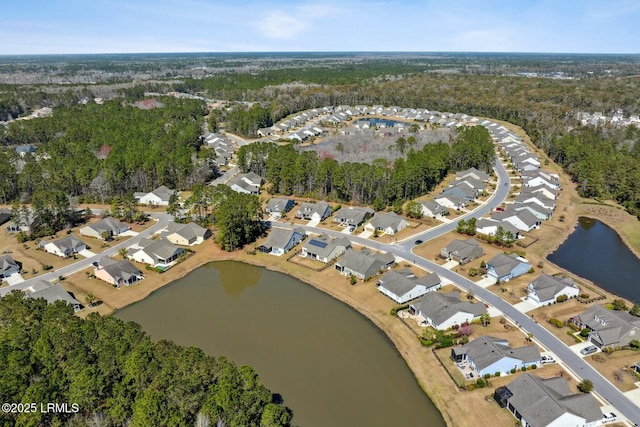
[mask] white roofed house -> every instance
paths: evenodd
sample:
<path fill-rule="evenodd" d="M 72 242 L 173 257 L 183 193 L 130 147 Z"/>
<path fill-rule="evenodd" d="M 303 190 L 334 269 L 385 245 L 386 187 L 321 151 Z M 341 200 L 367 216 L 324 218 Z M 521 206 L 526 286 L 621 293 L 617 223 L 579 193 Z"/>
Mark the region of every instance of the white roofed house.
<path fill-rule="evenodd" d="M 396 214 L 392 212 L 388 213 L 378 213 L 380 212 L 374 214 L 370 222 L 365 225 L 365 230 L 373 232 L 378 231 L 386 234 L 393 235 L 406 228 L 408 224 L 406 220 L 400 217 Z"/>
<path fill-rule="evenodd" d="M 39 246 L 42 250 L 60 257 L 65 258 L 72 256 L 88 248 L 87 245 L 75 236 L 70 235 L 60 239 L 45 241 L 47 240 L 40 241 Z"/>
<path fill-rule="evenodd" d="M 111 217 L 106 217 L 95 223 L 82 227 L 79 231 L 81 236 L 95 237 L 93 238 L 104 240 L 105 238 L 113 238 L 129 230 L 129 226 Z"/>
<path fill-rule="evenodd" d="M 553 276 L 545 274 L 542 274 L 528 284 L 528 299 L 534 302 L 539 306 L 549 305 L 555 303 L 557 298 L 562 295 L 565 295 L 569 298 L 577 297 L 580 291 L 576 283 L 571 278 L 558 276 Z"/>
<path fill-rule="evenodd" d="M 456 325 L 461 325 L 465 323 L 469 323 L 478 318 L 487 311 L 483 303 L 472 303 L 469 301 L 462 301 L 458 292 L 445 293 L 435 292 L 429 292 L 410 304 L 410 312 L 423 318 L 426 323 L 439 330 L 446 330 Z"/>
<path fill-rule="evenodd" d="M 351 248 L 351 241 L 346 237 L 336 238 L 332 238 L 326 235 L 322 235 L 318 237 L 313 237 L 309 239 L 303 244 L 300 255 L 306 257 L 320 261 L 324 263 L 328 263 L 345 253 L 346 250 Z"/>
<path fill-rule="evenodd" d="M 203 243 L 212 234 L 210 230 L 192 222 L 185 224 L 173 222 L 169 222 L 165 230 L 161 232 L 161 237 L 165 238 L 170 242 L 177 245 L 186 246 L 191 246 Z"/>
<path fill-rule="evenodd" d="M 172 195 L 177 195 L 176 190 L 170 189 L 163 185 L 157 188 L 150 192 L 146 193 L 142 192 L 138 192 L 134 193 L 134 197 L 139 204 L 157 206 L 168 206 L 170 199 Z"/>
<path fill-rule="evenodd" d="M 390 298 L 398 304 L 404 304 L 429 292 L 437 290 L 441 287 L 441 279 L 435 272 L 422 277 L 418 278 L 409 271 L 397 271 L 391 270 L 384 273 L 379 279 L 377 283 L 378 289 L 381 293 Z"/>
<path fill-rule="evenodd" d="M 127 257 L 141 263 L 150 265 L 155 268 L 166 269 L 170 268 L 174 263 L 186 250 L 173 244 L 166 239 L 152 240 L 143 238 L 136 244 L 128 248 L 127 253 Z"/>
<path fill-rule="evenodd" d="M 263 244 L 258 247 L 261 252 L 268 253 L 272 255 L 279 256 L 283 255 L 296 245 L 306 237 L 306 232 L 301 228 L 290 229 L 278 228 L 272 228 L 267 238 Z"/>

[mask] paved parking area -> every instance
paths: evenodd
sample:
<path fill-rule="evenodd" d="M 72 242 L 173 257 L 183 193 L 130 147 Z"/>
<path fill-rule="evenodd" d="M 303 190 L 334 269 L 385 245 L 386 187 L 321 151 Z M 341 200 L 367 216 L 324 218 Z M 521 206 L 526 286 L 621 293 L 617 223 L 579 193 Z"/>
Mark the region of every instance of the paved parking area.
<path fill-rule="evenodd" d="M 120 234 L 120 236 L 137 236 L 139 233 L 135 231 L 131 230 L 127 230 L 126 232 Z"/>
<path fill-rule="evenodd" d="M 89 258 L 92 257 L 96 255 L 95 253 L 87 249 L 81 251 L 77 253 L 85 258 Z"/>
<path fill-rule="evenodd" d="M 26 280 L 18 273 L 16 273 L 4 279 L 7 281 L 8 285 L 12 285 L 23 282 Z"/>
<path fill-rule="evenodd" d="M 320 222 L 320 220 L 318 219 L 313 219 L 315 220 L 311 220 L 305 225 L 312 227 L 316 227 Z"/>
<path fill-rule="evenodd" d="M 535 309 L 538 308 L 537 304 L 532 301 L 528 299 L 524 299 L 519 303 L 515 304 L 514 307 L 515 308 L 523 313 L 526 313 Z"/>
<path fill-rule="evenodd" d="M 363 238 L 368 238 L 372 236 L 373 234 L 372 232 L 368 231 L 363 231 L 357 236 Z"/>
<path fill-rule="evenodd" d="M 450 270 L 455 267 L 459 265 L 460 264 L 456 261 L 452 261 L 454 260 L 450 261 L 449 261 L 442 265 L 443 268 Z"/>
<path fill-rule="evenodd" d="M 478 280 L 480 281 L 475 282 L 477 285 L 482 287 L 485 288 L 489 286 L 493 285 L 496 283 L 496 279 L 492 277 L 485 277 L 485 278 Z"/>

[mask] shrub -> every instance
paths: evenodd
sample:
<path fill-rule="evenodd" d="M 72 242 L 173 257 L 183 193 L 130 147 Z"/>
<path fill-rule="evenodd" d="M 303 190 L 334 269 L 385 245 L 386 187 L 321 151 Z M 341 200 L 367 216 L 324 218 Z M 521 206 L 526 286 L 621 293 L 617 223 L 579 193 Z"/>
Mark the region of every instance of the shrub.
<path fill-rule="evenodd" d="M 516 369 L 514 368 L 513 367 L 510 371 L 511 374 L 515 374 L 516 373 Z"/>
<path fill-rule="evenodd" d="M 575 331 L 579 331 L 579 327 L 573 323 L 572 322 L 568 322 L 567 324 L 571 329 Z"/>
<path fill-rule="evenodd" d="M 521 369 L 522 372 L 525 372 L 527 370 L 526 366 L 522 366 Z"/>
<path fill-rule="evenodd" d="M 537 369 L 537 364 L 536 366 L 535 364 L 531 366 L 532 371 L 533 370 Z"/>
<path fill-rule="evenodd" d="M 556 302 L 563 302 L 568 300 L 568 296 L 565 294 L 561 294 L 563 295 L 559 295 L 556 299 Z"/>
<path fill-rule="evenodd" d="M 585 328 L 580 331 L 580 336 L 586 338 L 592 330 L 589 328 Z"/>
<path fill-rule="evenodd" d="M 535 271 L 533 267 L 532 267 L 526 272 L 529 273 L 534 273 L 534 271 Z"/>
<path fill-rule="evenodd" d="M 482 388 L 486 387 L 488 383 L 484 379 L 480 378 L 478 378 L 476 382 L 476 387 L 478 388 Z"/>
<path fill-rule="evenodd" d="M 558 319 L 552 318 L 550 318 L 548 322 L 554 325 L 558 328 L 562 328 L 564 325 L 564 323 Z"/>
<path fill-rule="evenodd" d="M 499 371 L 498 370 L 495 374 L 496 377 L 500 377 L 501 376 L 501 372 Z"/>
<path fill-rule="evenodd" d="M 53 266 L 49 265 L 43 265 L 42 269 L 46 271 L 53 269 Z"/>
<path fill-rule="evenodd" d="M 492 376 L 491 375 L 487 373 L 486 375 L 485 373 L 484 377 L 483 375 L 484 379 L 488 379 Z"/>
<path fill-rule="evenodd" d="M 590 294 L 586 293 L 582 293 L 578 296 L 583 299 L 588 299 L 590 298 Z"/>
<path fill-rule="evenodd" d="M 405 304 L 400 306 L 392 308 L 390 312 L 391 315 L 396 315 L 397 313 L 398 312 L 409 308 L 409 304 Z"/>
<path fill-rule="evenodd" d="M 580 391 L 584 393 L 588 393 L 592 391 L 593 389 L 593 384 L 590 380 L 586 379 L 582 380 L 577 386 Z"/>

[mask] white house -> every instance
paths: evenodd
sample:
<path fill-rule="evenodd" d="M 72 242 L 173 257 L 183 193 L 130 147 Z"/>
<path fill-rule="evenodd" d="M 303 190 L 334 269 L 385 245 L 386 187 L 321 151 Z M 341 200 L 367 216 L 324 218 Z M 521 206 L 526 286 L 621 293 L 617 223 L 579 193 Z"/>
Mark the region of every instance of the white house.
<path fill-rule="evenodd" d="M 441 279 L 435 272 L 417 279 L 410 271 L 406 273 L 390 270 L 383 274 L 378 281 L 377 285 L 380 292 L 394 301 L 399 304 L 404 304 L 425 294 L 428 292 L 438 290 L 441 286 Z"/>
<path fill-rule="evenodd" d="M 467 200 L 454 194 L 439 194 L 434 197 L 434 200 L 441 205 L 447 208 L 458 210 L 463 208 L 467 205 Z"/>
<path fill-rule="evenodd" d="M 172 266 L 177 258 L 185 252 L 183 248 L 175 246 L 166 239 L 152 240 L 143 238 L 136 244 L 128 248 L 127 255 L 129 258 L 141 263 L 147 264 L 160 269 L 166 269 Z"/>
<path fill-rule="evenodd" d="M 134 197 L 138 202 L 140 204 L 147 205 L 164 206 L 168 206 L 171 196 L 177 194 L 176 190 L 170 189 L 163 185 L 157 188 L 150 192 L 146 193 L 142 192 L 138 192 L 134 193 Z"/>
<path fill-rule="evenodd" d="M 301 251 L 301 256 L 327 263 L 340 256 L 346 252 L 346 250 L 351 248 L 351 241 L 346 237 L 336 238 L 332 238 L 326 235 L 320 235 L 322 236 L 309 238 L 303 245 Z"/>
<path fill-rule="evenodd" d="M 521 370 L 521 368 L 540 364 L 541 356 L 536 344 L 532 344 L 524 347 L 512 348 L 509 344 L 507 340 L 483 335 L 464 345 L 451 348 L 451 357 L 456 363 L 466 361 L 477 373 L 479 378 L 486 374 L 493 375 L 499 371 L 503 376 L 510 374 L 512 369 Z"/>
<path fill-rule="evenodd" d="M 203 243 L 208 238 L 211 236 L 211 231 L 207 228 L 205 228 L 193 222 L 185 224 L 170 222 L 165 229 L 165 230 L 160 233 L 161 237 L 165 238 L 170 242 L 177 245 L 186 246 L 192 246 Z"/>
<path fill-rule="evenodd" d="M 421 203 L 423 216 L 428 217 L 435 218 L 442 217 L 448 214 L 447 208 L 434 200 L 429 200 Z"/>
<path fill-rule="evenodd" d="M 86 244 L 74 236 L 71 235 L 60 239 L 49 241 L 41 241 L 38 246 L 45 251 L 63 258 L 67 258 L 84 250 L 87 248 Z"/>
<path fill-rule="evenodd" d="M 407 221 L 392 212 L 387 214 L 378 212 L 374 214 L 370 222 L 365 225 L 365 230 L 372 232 L 378 231 L 387 234 L 394 235 L 408 226 Z"/>
<path fill-rule="evenodd" d="M 129 230 L 129 226 L 111 217 L 106 217 L 95 223 L 82 227 L 79 231 L 82 236 L 87 236 L 103 240 L 105 237 L 110 238 L 117 236 Z"/>
<path fill-rule="evenodd" d="M 292 230 L 281 228 L 274 228 L 270 231 L 269 235 L 265 241 L 258 249 L 262 252 L 277 256 L 283 255 L 305 238 L 307 233 L 301 228 L 296 228 Z"/>
<path fill-rule="evenodd" d="M 569 298 L 577 297 L 580 291 L 576 283 L 570 278 L 565 278 L 557 276 L 553 276 L 545 274 L 542 274 L 528 284 L 529 293 L 528 299 L 534 302 L 539 306 L 543 306 L 553 304 L 560 295 L 565 295 Z"/>
<path fill-rule="evenodd" d="M 461 325 L 465 323 L 469 323 L 476 319 L 479 319 L 482 314 L 487 312 L 484 304 L 461 300 L 458 292 L 445 293 L 435 292 L 429 292 L 410 304 L 410 312 L 423 318 L 426 323 L 439 330 L 446 330 L 456 325 Z"/>

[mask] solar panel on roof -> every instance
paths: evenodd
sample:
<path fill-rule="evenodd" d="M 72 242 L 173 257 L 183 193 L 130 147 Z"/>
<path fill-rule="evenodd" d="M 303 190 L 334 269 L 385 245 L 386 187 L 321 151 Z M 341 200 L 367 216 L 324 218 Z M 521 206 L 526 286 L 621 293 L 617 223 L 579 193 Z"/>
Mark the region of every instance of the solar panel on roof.
<path fill-rule="evenodd" d="M 316 246 L 322 248 L 326 248 L 327 244 L 328 243 L 316 240 L 312 240 L 308 243 L 311 245 Z"/>

